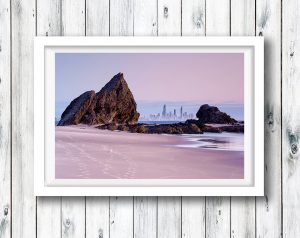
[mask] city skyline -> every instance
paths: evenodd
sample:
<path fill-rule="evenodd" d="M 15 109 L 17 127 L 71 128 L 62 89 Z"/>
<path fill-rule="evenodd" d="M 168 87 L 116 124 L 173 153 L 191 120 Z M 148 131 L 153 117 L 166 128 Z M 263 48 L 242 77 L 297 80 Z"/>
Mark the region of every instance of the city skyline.
<path fill-rule="evenodd" d="M 159 111 L 157 114 L 150 114 L 147 118 L 147 115 L 141 115 L 140 121 L 149 121 L 147 120 L 154 121 L 162 121 L 160 120 L 169 121 L 181 121 L 189 119 L 194 119 L 195 117 L 194 113 L 190 113 L 186 112 L 183 111 L 183 106 L 180 106 L 179 116 L 178 114 L 177 116 L 177 112 L 176 108 L 172 109 L 169 111 L 167 111 L 167 105 L 165 104 L 164 103 L 161 114 Z M 173 110 L 173 113 L 172 111 Z"/>

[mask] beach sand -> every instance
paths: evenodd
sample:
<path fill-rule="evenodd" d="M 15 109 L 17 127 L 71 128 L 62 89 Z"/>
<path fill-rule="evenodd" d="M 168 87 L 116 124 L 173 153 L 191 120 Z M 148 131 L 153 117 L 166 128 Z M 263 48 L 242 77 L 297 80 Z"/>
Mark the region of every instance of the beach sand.
<path fill-rule="evenodd" d="M 188 143 L 182 136 L 178 135 L 141 134 L 102 130 L 90 127 L 78 125 L 80 126 L 70 126 L 56 127 L 55 166 L 55 174 L 57 179 L 242 179 L 244 175 L 244 156 L 242 151 L 230 151 L 210 150 L 198 148 L 192 148 L 176 147 L 176 145 Z"/>

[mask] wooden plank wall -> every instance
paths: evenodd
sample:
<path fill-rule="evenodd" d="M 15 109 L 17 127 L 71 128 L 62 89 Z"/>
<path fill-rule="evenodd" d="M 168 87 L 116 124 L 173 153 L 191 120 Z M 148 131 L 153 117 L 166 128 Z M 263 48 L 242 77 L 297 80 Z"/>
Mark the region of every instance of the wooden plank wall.
<path fill-rule="evenodd" d="M 0 238 L 69 237 L 153 238 L 232 237 L 300 237 L 300 190 L 298 184 L 300 177 L 299 159 L 300 123 L 300 101 L 298 97 L 300 90 L 300 3 L 296 0 L 118 0 L 0 0 Z M 179 36 L 254 35 L 265 37 L 265 181 L 265 197 L 236 198 L 224 197 L 87 197 L 66 198 L 59 197 L 35 198 L 33 194 L 33 40 L 34 35 L 45 36 L 142 36 L 162 36 L 175 35 Z"/>

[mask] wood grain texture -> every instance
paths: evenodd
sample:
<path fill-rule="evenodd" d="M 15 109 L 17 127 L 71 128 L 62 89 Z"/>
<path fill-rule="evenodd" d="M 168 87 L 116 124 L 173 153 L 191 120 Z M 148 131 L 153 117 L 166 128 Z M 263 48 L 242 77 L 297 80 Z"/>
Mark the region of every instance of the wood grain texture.
<path fill-rule="evenodd" d="M 108 36 L 109 34 L 109 0 L 86 0 L 86 35 L 89 36 Z"/>
<path fill-rule="evenodd" d="M 86 197 L 86 237 L 108 238 L 110 234 L 110 225 L 109 221 L 110 213 L 110 201 L 109 197 Z M 100 1 L 96 0 L 86 0 L 86 36 L 109 36 L 109 0 L 104 0 Z"/>
<path fill-rule="evenodd" d="M 158 197 L 158 209 L 157 234 L 157 238 L 166 238 L 164 237 L 173 238 L 180 238 L 181 236 L 181 197 Z"/>
<path fill-rule="evenodd" d="M 110 238 L 120 238 L 118 237 L 127 238 L 132 238 L 133 236 L 133 197 L 111 197 L 110 200 Z"/>
<path fill-rule="evenodd" d="M 229 197 L 207 197 L 206 202 L 206 237 L 212 238 L 213 237 L 230 237 L 230 199 Z M 219 35 L 226 36 L 230 35 L 230 0 L 211 0 L 206 2 L 206 35 L 211 36 L 217 36 Z"/>
<path fill-rule="evenodd" d="M 54 238 L 61 237 L 61 197 L 38 197 L 37 200 L 37 237 L 40 238 L 50 236 Z M 57 36 L 61 35 L 61 4 L 59 0 L 45 1 L 39 0 L 36 4 L 37 8 L 36 29 L 38 36 Z"/>
<path fill-rule="evenodd" d="M 133 237 L 134 223 L 133 217 L 134 211 L 133 212 L 134 207 L 133 204 L 134 202 L 133 197 L 110 197 L 110 217 L 109 221 L 110 227 L 110 238 L 120 238 L 118 237 L 126 238 Z M 129 36 L 133 35 L 134 30 L 133 5 L 133 0 L 110 0 L 110 35 L 115 36 Z"/>
<path fill-rule="evenodd" d="M 84 238 L 85 236 L 85 202 L 84 197 L 72 197 L 64 198 L 63 196 L 62 201 L 62 209 L 61 230 L 61 237 L 64 238 Z"/>
<path fill-rule="evenodd" d="M 158 34 L 157 31 L 157 0 L 135 0 L 134 3 L 134 35 L 137 36 L 155 36 Z"/>
<path fill-rule="evenodd" d="M 205 237 L 205 223 L 206 219 L 205 212 L 205 197 L 182 197 L 182 238 L 188 238 Z"/>
<path fill-rule="evenodd" d="M 205 12 L 205 0 L 182 0 L 182 35 L 185 36 L 204 36 L 205 34 L 206 21 Z"/>
<path fill-rule="evenodd" d="M 227 197 L 208 197 L 206 200 L 206 237 L 210 238 L 221 237 L 229 237 L 231 236 L 230 217 L 230 199 Z"/>
<path fill-rule="evenodd" d="M 37 19 L 36 17 L 37 35 L 39 36 L 58 36 L 62 34 L 61 4 L 61 0 L 53 0 L 49 1 L 37 0 L 36 4 L 37 8 Z"/>
<path fill-rule="evenodd" d="M 182 202 L 181 206 L 182 214 L 182 238 L 188 238 L 205 237 L 205 222 L 206 218 L 205 216 L 206 210 L 205 197 L 182 197 Z M 182 36 L 205 36 L 205 0 L 182 0 Z"/>
<path fill-rule="evenodd" d="M 251 237 L 255 237 L 255 197 L 231 197 L 231 238 L 241 237 L 245 237 L 249 238 Z M 247 0 L 243 1 L 237 0 L 231 0 L 231 36 L 254 36 L 256 28 L 255 27 L 255 1 Z"/>
<path fill-rule="evenodd" d="M 181 237 L 181 197 L 158 197 L 157 218 L 157 237 L 160 238 L 168 237 L 171 238 L 177 238 Z M 181 35 L 181 0 L 158 0 L 158 35 L 172 36 Z"/>
<path fill-rule="evenodd" d="M 61 0 L 62 7 L 61 12 L 62 10 L 62 35 L 69 36 L 84 36 L 85 34 L 85 0 Z"/>
<path fill-rule="evenodd" d="M 62 197 L 62 214 L 61 225 L 62 237 L 65 238 L 69 237 L 76 238 L 80 238 L 85 237 L 85 197 Z M 85 26 L 85 0 L 62 0 L 62 34 L 66 36 L 84 36 L 86 31 Z"/>
<path fill-rule="evenodd" d="M 86 200 L 86 237 L 92 237 L 105 238 L 109 237 L 109 197 L 87 197 Z"/>
<path fill-rule="evenodd" d="M 135 198 L 134 199 L 134 237 L 137 238 L 156 238 L 157 236 L 157 206 L 158 198 L 156 197 L 137 197 Z"/>
<path fill-rule="evenodd" d="M 158 35 L 163 36 L 177 36 L 181 35 L 181 0 L 158 0 Z"/>
<path fill-rule="evenodd" d="M 133 24 L 133 0 L 110 0 L 110 35 L 113 36 L 132 36 L 134 27 Z"/>
<path fill-rule="evenodd" d="M 265 44 L 265 65 L 264 69 L 265 85 L 265 161 L 265 197 L 256 198 L 256 229 L 257 237 L 280 237 L 282 227 L 281 208 L 281 0 L 272 1 L 268 0 L 257 0 L 256 5 L 256 34 L 259 36 L 264 36 Z"/>
<path fill-rule="evenodd" d="M 55 238 L 60 238 L 61 236 L 61 197 L 39 197 L 37 201 L 37 221 L 36 219 L 37 225 L 36 223 L 37 229 L 37 237 L 40 238 L 48 237 Z"/>
<path fill-rule="evenodd" d="M 283 1 L 282 16 L 282 33 L 284 37 L 282 39 L 282 105 L 284 105 L 282 108 L 282 167 L 282 183 L 283 225 L 283 237 L 298 237 L 300 233 L 300 216 L 298 212 L 300 205 L 299 196 L 300 198 L 299 179 L 300 179 L 299 156 L 300 120 L 300 102 L 298 98 L 300 90 L 300 48 L 299 44 L 300 34 L 300 12 L 299 14 L 300 6 L 299 1 L 293 0 Z"/>
<path fill-rule="evenodd" d="M 0 109 L 0 173 L 0 237 L 6 238 L 10 237 L 11 221 L 11 194 L 10 190 L 11 182 L 11 110 L 11 88 L 10 61 L 11 57 L 10 52 L 11 47 L 10 36 L 10 5 L 9 1 L 0 0 L 0 20 L 1 24 L 0 31 Z"/>
<path fill-rule="evenodd" d="M 134 238 L 157 238 L 157 197 L 135 197 L 134 200 Z M 157 0 L 134 0 L 134 36 L 157 36 L 158 32 L 157 31 L 158 27 L 157 20 Z"/>
<path fill-rule="evenodd" d="M 12 26 L 12 36 L 11 40 L 12 44 L 11 54 L 12 90 L 12 225 L 12 237 L 30 237 L 34 238 L 36 235 L 36 199 L 33 193 L 33 102 L 33 38 L 36 34 L 35 27 L 35 20 L 36 16 L 35 1 L 31 0 L 26 1 L 14 0 L 11 2 Z"/>
<path fill-rule="evenodd" d="M 210 1 L 206 1 L 206 35 L 209 36 L 228 36 L 230 33 L 230 0 L 208 0 Z"/>

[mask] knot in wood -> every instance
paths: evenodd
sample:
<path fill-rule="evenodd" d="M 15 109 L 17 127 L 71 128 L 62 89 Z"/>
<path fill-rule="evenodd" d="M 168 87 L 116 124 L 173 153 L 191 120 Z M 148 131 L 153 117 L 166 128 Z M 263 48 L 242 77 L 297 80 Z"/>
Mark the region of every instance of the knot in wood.
<path fill-rule="evenodd" d="M 292 143 L 291 146 L 291 152 L 293 155 L 297 154 L 298 151 L 298 147 L 296 143 Z"/>
<path fill-rule="evenodd" d="M 99 232 L 98 238 L 103 238 L 103 230 L 100 228 L 98 232 Z"/>
<path fill-rule="evenodd" d="M 274 125 L 274 121 L 273 112 L 269 112 L 268 115 L 268 121 L 267 119 L 268 126 L 271 130 L 272 129 Z"/>
<path fill-rule="evenodd" d="M 199 16 L 196 21 L 196 24 L 197 28 L 201 28 L 202 22 L 201 18 Z"/>
<path fill-rule="evenodd" d="M 65 222 L 65 226 L 68 227 L 70 227 L 71 223 L 70 219 L 68 217 Z"/>
<path fill-rule="evenodd" d="M 5 206 L 4 207 L 4 216 L 7 216 L 9 211 L 9 209 L 7 205 Z"/>
<path fill-rule="evenodd" d="M 168 7 L 165 6 L 164 9 L 164 17 L 167 18 L 168 16 Z"/>

